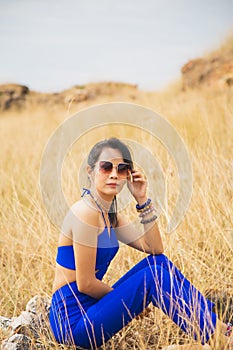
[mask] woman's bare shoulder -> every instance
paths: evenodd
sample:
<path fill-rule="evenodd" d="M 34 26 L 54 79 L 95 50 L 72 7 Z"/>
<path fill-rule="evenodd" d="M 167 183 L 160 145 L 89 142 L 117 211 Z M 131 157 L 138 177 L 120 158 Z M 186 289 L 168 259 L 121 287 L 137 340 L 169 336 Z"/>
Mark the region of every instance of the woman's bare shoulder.
<path fill-rule="evenodd" d="M 79 200 L 72 205 L 64 217 L 60 233 L 61 233 L 59 243 L 60 245 L 64 243 L 64 237 L 68 238 L 70 244 L 70 240 L 84 244 L 89 245 L 94 245 L 93 241 L 98 232 L 99 221 L 98 216 L 98 212 L 89 206 L 81 200 Z"/>
<path fill-rule="evenodd" d="M 84 224 L 95 225 L 98 223 L 99 218 L 98 211 L 94 208 L 86 203 L 83 199 L 81 199 L 72 204 L 72 205 L 68 211 L 64 219 L 64 222 L 70 223 L 70 224 L 74 222 L 76 223 L 80 221 L 80 222 Z"/>

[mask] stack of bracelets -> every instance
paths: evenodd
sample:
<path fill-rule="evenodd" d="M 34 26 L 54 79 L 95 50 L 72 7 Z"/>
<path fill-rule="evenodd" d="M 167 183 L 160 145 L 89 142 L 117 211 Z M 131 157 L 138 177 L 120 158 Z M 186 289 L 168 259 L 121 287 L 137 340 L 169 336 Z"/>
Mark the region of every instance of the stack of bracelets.
<path fill-rule="evenodd" d="M 142 218 L 140 222 L 140 223 L 145 224 L 149 223 L 156 220 L 157 218 L 157 216 L 155 214 L 151 217 L 147 218 L 149 219 L 144 219 L 145 216 L 150 213 L 154 213 L 155 211 L 155 210 L 151 202 L 151 200 L 149 197 L 148 199 L 145 203 L 141 205 L 137 204 L 136 207 L 137 212 L 139 212 L 139 217 Z"/>

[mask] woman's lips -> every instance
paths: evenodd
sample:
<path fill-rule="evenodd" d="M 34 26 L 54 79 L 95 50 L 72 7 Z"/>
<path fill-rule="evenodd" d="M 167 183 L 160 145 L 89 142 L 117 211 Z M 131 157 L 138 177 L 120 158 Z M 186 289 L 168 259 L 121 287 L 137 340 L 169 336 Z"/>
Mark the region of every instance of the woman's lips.
<path fill-rule="evenodd" d="M 107 186 L 113 187 L 117 187 L 119 185 L 116 183 L 110 183 L 106 185 L 109 185 Z"/>

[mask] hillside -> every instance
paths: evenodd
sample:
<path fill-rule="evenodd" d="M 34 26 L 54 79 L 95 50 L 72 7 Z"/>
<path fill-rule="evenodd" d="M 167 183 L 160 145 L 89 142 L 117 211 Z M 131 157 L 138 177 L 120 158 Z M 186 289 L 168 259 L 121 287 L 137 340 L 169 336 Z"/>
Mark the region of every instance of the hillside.
<path fill-rule="evenodd" d="M 181 70 L 182 74 L 183 87 L 184 89 L 188 88 L 209 87 L 215 87 L 226 88 L 233 85 L 233 34 L 226 41 L 219 49 L 212 52 L 204 56 L 204 57 L 191 60 L 184 65 Z"/>
<path fill-rule="evenodd" d="M 31 90 L 26 86 L 15 84 L 4 84 L 0 85 L 0 111 L 8 110 L 13 108 L 20 109 L 27 107 L 45 106 L 46 108 L 51 107 L 52 109 L 62 107 L 70 108 L 70 105 L 76 105 L 85 102 L 89 103 L 93 102 L 99 97 L 116 100 L 125 100 L 134 101 L 138 98 L 144 96 L 145 92 L 139 90 L 136 85 L 118 82 L 102 82 L 98 83 L 91 83 L 84 85 L 77 85 L 61 92 L 47 93 L 42 93 Z M 181 70 L 181 87 L 184 91 L 189 88 L 194 89 L 204 87 L 227 89 L 233 85 L 233 36 L 232 34 L 220 48 L 202 57 L 191 60 L 184 65 Z M 154 94 L 151 91 L 149 95 Z"/>
<path fill-rule="evenodd" d="M 92 83 L 85 85 L 77 85 L 61 92 L 49 93 L 43 93 L 32 91 L 26 86 L 15 84 L 4 84 L 0 85 L 0 110 L 8 110 L 12 108 L 22 109 L 26 107 L 40 106 L 51 107 L 68 106 L 71 104 L 75 104 L 86 101 L 93 101 L 99 96 L 112 96 L 120 98 L 123 96 L 127 97 L 128 95 L 131 99 L 135 99 L 138 93 L 137 87 L 138 86 L 124 83 L 103 82 L 99 83 Z"/>

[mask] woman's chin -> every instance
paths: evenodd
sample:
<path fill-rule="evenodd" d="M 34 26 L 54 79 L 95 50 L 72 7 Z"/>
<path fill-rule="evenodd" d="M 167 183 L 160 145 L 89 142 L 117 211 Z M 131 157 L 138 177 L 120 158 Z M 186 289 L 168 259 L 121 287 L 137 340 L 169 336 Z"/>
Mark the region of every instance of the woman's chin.
<path fill-rule="evenodd" d="M 106 195 L 110 195 L 114 196 L 118 194 L 121 190 L 122 189 L 118 186 L 107 186 L 109 185 L 105 186 L 103 193 Z"/>

